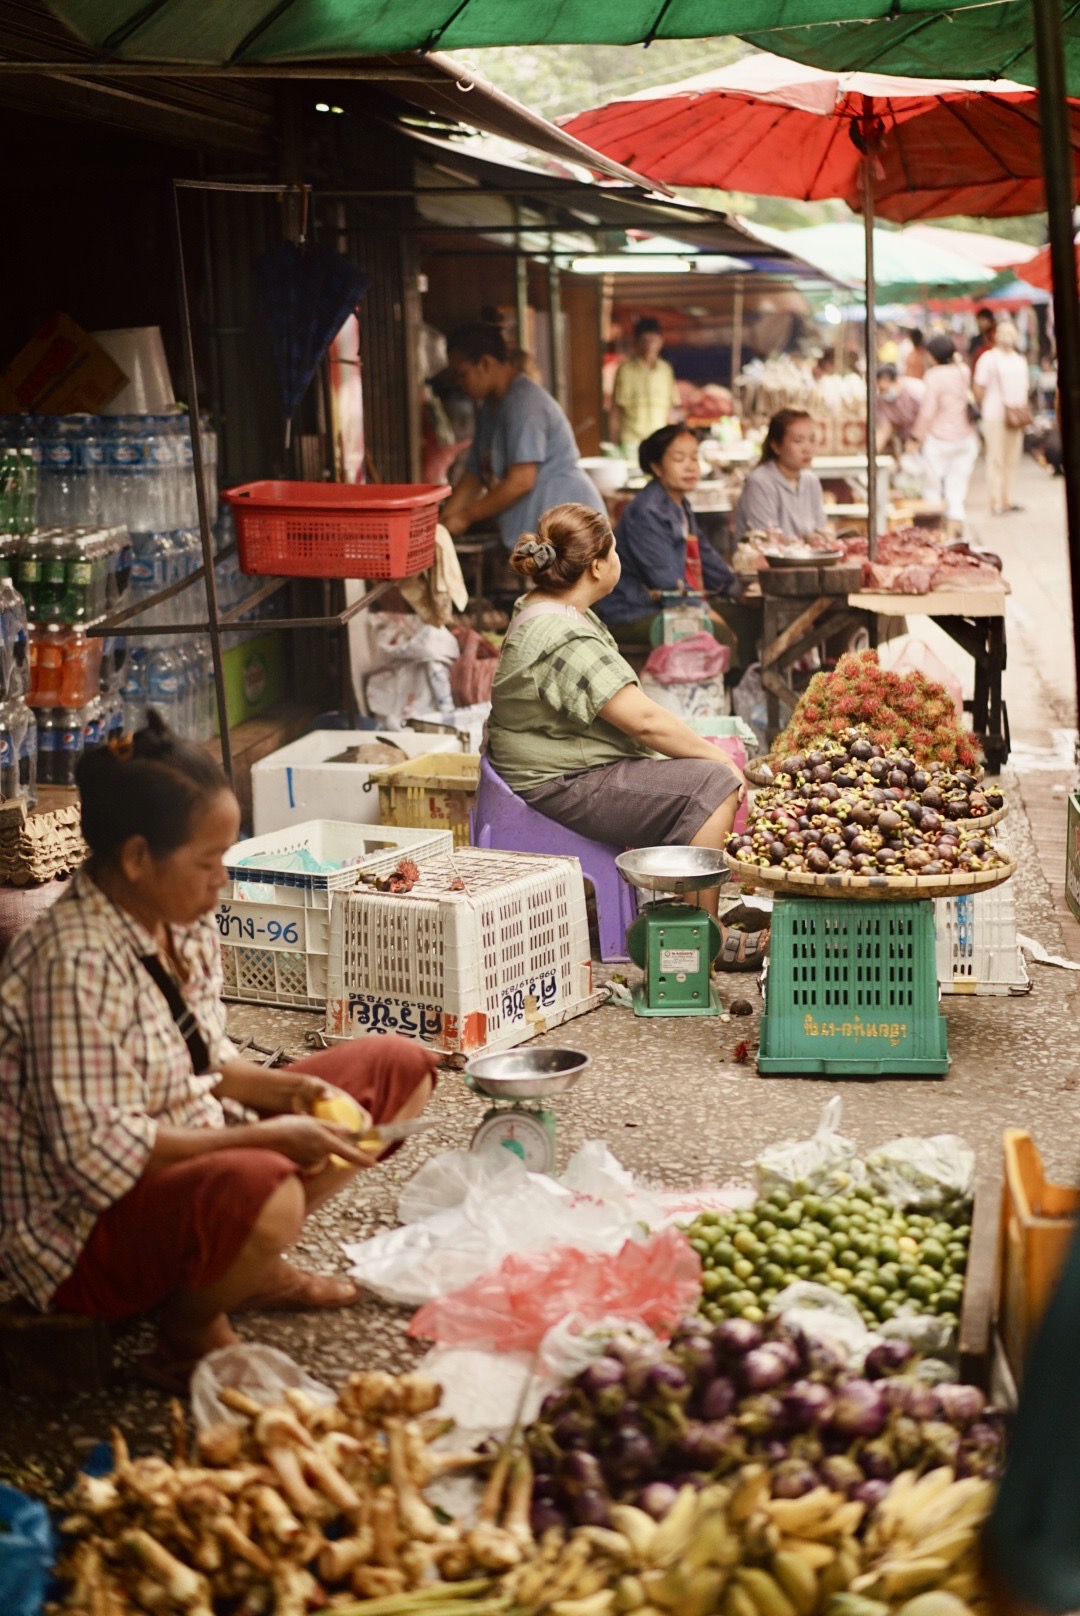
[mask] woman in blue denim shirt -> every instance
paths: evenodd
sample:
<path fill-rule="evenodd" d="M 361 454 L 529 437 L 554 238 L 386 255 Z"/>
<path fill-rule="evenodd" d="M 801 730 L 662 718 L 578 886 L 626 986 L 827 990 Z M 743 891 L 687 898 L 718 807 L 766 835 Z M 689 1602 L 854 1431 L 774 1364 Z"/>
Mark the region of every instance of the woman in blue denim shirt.
<path fill-rule="evenodd" d="M 689 586 L 687 576 L 688 538 L 697 540 L 705 595 L 733 597 L 739 590 L 735 572 L 701 535 L 687 497 L 699 480 L 698 442 L 686 426 L 668 425 L 651 434 L 639 447 L 640 467 L 652 479 L 626 507 L 614 531 L 622 566 L 621 579 L 610 595 L 598 603 L 596 610 L 619 643 L 648 642 L 661 595 L 685 594 Z M 715 608 L 710 608 L 714 632 L 727 644 L 734 638 Z"/>

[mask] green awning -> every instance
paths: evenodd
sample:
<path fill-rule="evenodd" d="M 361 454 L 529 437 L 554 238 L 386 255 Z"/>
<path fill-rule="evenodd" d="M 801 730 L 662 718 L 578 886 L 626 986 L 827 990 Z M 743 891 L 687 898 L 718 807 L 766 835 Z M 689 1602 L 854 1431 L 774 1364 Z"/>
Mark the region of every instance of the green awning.
<path fill-rule="evenodd" d="M 428 49 L 451 51 L 489 46 L 577 43 L 632 44 L 656 38 L 704 38 L 736 33 L 761 47 L 827 68 L 860 68 L 919 76 L 937 76 L 944 64 L 968 78 L 1000 76 L 1035 83 L 1029 0 L 806 0 L 550 0 L 546 6 L 531 0 L 224 0 L 49 0 L 52 11 L 92 48 L 113 60 L 197 64 L 277 64 L 342 59 Z M 1080 0 L 1061 0 L 1072 81 L 1080 88 Z"/>
<path fill-rule="evenodd" d="M 925 293 L 957 295 L 989 287 L 996 278 L 995 271 L 948 250 L 917 240 L 909 240 L 905 232 L 874 228 L 875 279 L 879 302 L 917 300 Z M 837 221 L 787 231 L 756 226 L 757 233 L 820 269 L 836 281 L 862 285 L 865 278 L 865 236 L 862 221 Z"/>

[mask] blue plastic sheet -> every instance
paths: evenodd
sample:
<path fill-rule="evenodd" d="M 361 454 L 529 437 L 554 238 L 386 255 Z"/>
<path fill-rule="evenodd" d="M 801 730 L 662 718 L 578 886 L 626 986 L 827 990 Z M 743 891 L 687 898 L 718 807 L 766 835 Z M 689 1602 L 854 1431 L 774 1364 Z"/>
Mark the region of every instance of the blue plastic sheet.
<path fill-rule="evenodd" d="M 56 1542 L 48 1510 L 45 1505 L 8 1486 L 0 1484 L 0 1609 L 4 1616 L 40 1616 L 56 1552 Z"/>

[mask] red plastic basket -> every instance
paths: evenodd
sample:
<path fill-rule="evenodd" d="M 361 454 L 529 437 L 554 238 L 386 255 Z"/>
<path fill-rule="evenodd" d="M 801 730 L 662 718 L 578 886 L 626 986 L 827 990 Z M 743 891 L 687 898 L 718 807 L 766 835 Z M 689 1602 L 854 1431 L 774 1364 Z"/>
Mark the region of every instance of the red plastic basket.
<path fill-rule="evenodd" d="M 451 491 L 447 485 L 346 484 L 269 480 L 239 486 L 222 493 L 234 513 L 241 570 L 249 574 L 379 580 L 410 577 L 433 563 L 438 507 Z"/>

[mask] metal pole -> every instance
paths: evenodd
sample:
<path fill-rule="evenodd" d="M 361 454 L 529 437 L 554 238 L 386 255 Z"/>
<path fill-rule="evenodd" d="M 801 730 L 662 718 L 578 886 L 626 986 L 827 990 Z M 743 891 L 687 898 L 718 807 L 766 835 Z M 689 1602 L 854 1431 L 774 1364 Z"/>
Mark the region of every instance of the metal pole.
<path fill-rule="evenodd" d="M 872 153 L 867 149 L 862 158 L 863 210 L 865 241 L 865 296 L 866 304 L 865 335 L 867 468 L 868 552 L 871 561 L 876 559 L 878 532 L 877 489 L 877 394 L 876 291 L 874 253 L 874 203 Z M 872 116 L 872 98 L 864 97 L 865 126 L 869 132 Z"/>
<path fill-rule="evenodd" d="M 744 316 L 744 279 L 742 275 L 737 275 L 735 280 L 734 295 L 731 377 L 732 392 L 734 397 L 735 386 L 742 367 L 743 328 Z"/>
<path fill-rule="evenodd" d="M 179 204 L 179 187 L 174 183 L 173 198 L 174 248 L 180 306 L 184 370 L 190 432 L 207 600 L 208 629 L 211 645 L 219 725 L 222 767 L 231 786 L 233 782 L 233 763 L 223 666 L 213 537 L 206 495 L 200 426 L 199 404 L 193 347 L 191 316 L 187 285 Z"/>
<path fill-rule="evenodd" d="M 564 336 L 562 324 L 561 277 L 559 263 L 552 257 L 548 260 L 549 314 L 551 333 L 551 353 L 554 397 L 566 412 L 569 407 Z"/>
<path fill-rule="evenodd" d="M 1053 305 L 1058 365 L 1059 415 L 1066 502 L 1076 683 L 1080 694 L 1080 479 L 1080 307 L 1073 236 L 1075 185 L 1065 84 L 1065 52 L 1062 32 L 1060 0 L 1033 0 L 1033 25 L 1039 92 L 1039 106 L 1053 279 Z"/>

